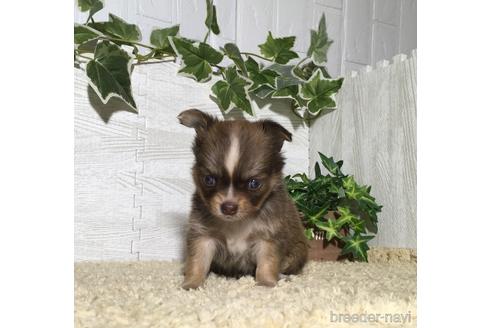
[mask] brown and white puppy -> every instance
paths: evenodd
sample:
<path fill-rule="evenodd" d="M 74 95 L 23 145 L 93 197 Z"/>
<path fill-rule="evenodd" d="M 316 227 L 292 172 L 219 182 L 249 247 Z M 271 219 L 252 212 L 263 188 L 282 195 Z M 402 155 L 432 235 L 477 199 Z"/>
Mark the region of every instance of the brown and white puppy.
<path fill-rule="evenodd" d="M 182 125 L 196 129 L 196 136 L 193 147 L 195 162 L 192 172 L 196 189 L 192 201 L 192 207 L 186 239 L 186 261 L 184 270 L 185 278 L 182 287 L 186 289 L 196 288 L 202 285 L 209 271 L 236 277 L 248 274 L 255 275 L 258 285 L 275 286 L 279 278 L 279 274 L 294 274 L 300 272 L 307 259 L 307 244 L 298 212 L 284 185 L 282 173 L 284 159 L 280 151 L 284 141 L 291 141 L 291 133 L 277 123 L 269 120 L 250 122 L 245 120 L 221 121 L 196 109 L 190 109 L 181 113 L 178 117 Z"/>

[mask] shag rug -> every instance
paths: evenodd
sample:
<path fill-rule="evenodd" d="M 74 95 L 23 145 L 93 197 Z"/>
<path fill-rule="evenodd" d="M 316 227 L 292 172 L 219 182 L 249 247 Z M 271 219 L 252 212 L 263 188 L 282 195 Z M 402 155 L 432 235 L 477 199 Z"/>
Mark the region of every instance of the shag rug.
<path fill-rule="evenodd" d="M 75 264 L 75 327 L 295 327 L 416 327 L 416 251 L 403 249 L 374 249 L 369 252 L 369 263 L 339 262 L 309 262 L 300 275 L 283 277 L 276 288 L 256 286 L 253 277 L 245 277 L 238 279 L 227 279 L 211 273 L 202 289 L 187 291 L 181 289 L 181 263 L 152 261 L 146 262 L 83 262 Z"/>

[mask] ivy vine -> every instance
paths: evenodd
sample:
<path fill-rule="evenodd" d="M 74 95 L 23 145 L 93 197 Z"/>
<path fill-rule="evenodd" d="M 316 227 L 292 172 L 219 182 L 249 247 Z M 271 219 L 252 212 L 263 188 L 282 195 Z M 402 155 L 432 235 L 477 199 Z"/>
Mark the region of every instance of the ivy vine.
<path fill-rule="evenodd" d="M 253 95 L 262 99 L 285 98 L 289 100 L 292 112 L 307 122 L 319 116 L 322 112 L 336 108 L 335 96 L 342 85 L 344 78 L 332 79 L 325 68 L 327 61 L 327 51 L 332 42 L 327 36 L 325 16 L 321 17 L 317 30 L 311 30 L 310 45 L 306 57 L 301 59 L 298 53 L 293 50 L 296 36 L 276 37 L 269 31 L 264 43 L 259 45 L 259 54 L 243 52 L 233 43 L 228 43 L 216 50 L 208 43 L 211 33 L 218 35 L 220 30 L 217 20 L 216 8 L 212 0 L 206 0 L 206 13 L 205 24 L 207 31 L 202 41 L 188 39 L 179 35 L 179 25 L 153 30 L 150 36 L 150 44 L 143 44 L 139 26 L 129 23 L 114 14 L 109 14 L 108 21 L 96 22 L 92 16 L 103 8 L 103 2 L 99 0 L 78 0 L 78 7 L 83 12 L 88 12 L 87 21 L 83 24 L 74 24 L 74 65 L 79 68 L 85 70 L 89 83 L 104 104 L 114 97 L 119 98 L 137 111 L 137 105 L 132 94 L 131 75 L 134 66 L 144 62 L 162 62 L 171 61 L 180 63 L 179 74 L 189 77 L 201 83 L 210 81 L 214 75 L 217 76 L 211 90 L 220 109 L 226 113 L 235 108 L 253 116 L 251 101 Z M 223 66 L 226 57 L 232 64 Z"/>

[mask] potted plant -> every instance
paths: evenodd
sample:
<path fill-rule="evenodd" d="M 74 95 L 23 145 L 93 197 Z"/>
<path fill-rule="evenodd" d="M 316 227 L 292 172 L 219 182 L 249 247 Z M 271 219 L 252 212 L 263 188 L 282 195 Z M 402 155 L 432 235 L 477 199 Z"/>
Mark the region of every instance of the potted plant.
<path fill-rule="evenodd" d="M 310 245 L 309 258 L 313 260 L 336 260 L 342 258 L 347 258 L 360 261 L 367 261 L 368 241 L 374 238 L 377 231 L 377 214 L 383 209 L 370 194 L 371 187 L 358 184 L 353 176 L 345 175 L 341 170 L 344 161 L 335 162 L 331 156 L 330 158 L 319 152 L 321 163 L 326 170 L 327 174 L 322 174 L 320 164 L 316 162 L 314 179 L 309 179 L 305 173 L 299 173 L 285 178 L 288 191 L 300 211 L 305 229 L 305 233 Z"/>

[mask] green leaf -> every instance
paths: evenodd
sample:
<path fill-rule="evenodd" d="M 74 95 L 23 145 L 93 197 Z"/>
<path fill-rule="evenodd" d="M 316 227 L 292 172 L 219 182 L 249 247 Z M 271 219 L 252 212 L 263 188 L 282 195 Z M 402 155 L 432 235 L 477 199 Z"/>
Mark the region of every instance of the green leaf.
<path fill-rule="evenodd" d="M 352 190 L 356 188 L 357 186 L 356 182 L 355 181 L 354 176 L 348 176 L 343 179 L 343 187 L 347 190 Z"/>
<path fill-rule="evenodd" d="M 136 53 L 135 54 L 136 59 L 140 62 L 146 61 L 152 58 L 158 58 L 162 55 L 156 50 L 151 50 L 151 51 L 144 55 L 143 55 Z"/>
<path fill-rule="evenodd" d="M 356 233 L 363 233 L 366 231 L 366 227 L 365 221 L 361 219 L 356 218 L 354 219 L 353 219 L 350 225 L 350 228 Z"/>
<path fill-rule="evenodd" d="M 325 68 L 326 67 L 315 65 L 311 60 L 307 63 L 302 65 L 296 65 L 293 70 L 292 73 L 297 77 L 301 79 L 306 81 L 310 79 L 315 71 L 318 69 L 320 69 L 322 73 L 325 78 L 331 78 L 331 77 Z"/>
<path fill-rule="evenodd" d="M 326 232 L 325 234 L 325 238 L 328 242 L 329 241 L 336 237 L 337 238 L 342 238 L 342 237 L 339 232 L 339 231 L 341 227 L 337 222 L 336 220 L 331 220 L 331 219 L 324 222 L 318 222 L 314 224 L 320 229 Z"/>
<path fill-rule="evenodd" d="M 294 179 L 299 178 L 302 182 L 307 183 L 305 184 L 309 183 L 310 180 L 309 179 L 305 173 L 298 173 L 294 175 L 293 174 L 292 179 Z"/>
<path fill-rule="evenodd" d="M 293 72 L 294 65 L 289 65 L 273 64 L 267 68 L 273 71 L 275 71 L 278 75 L 275 80 L 275 89 L 276 91 L 272 94 L 271 98 L 289 98 L 297 101 L 299 90 L 299 85 L 303 82 L 295 76 Z"/>
<path fill-rule="evenodd" d="M 357 233 L 353 236 L 350 236 L 343 238 L 344 246 L 342 250 L 342 255 L 347 254 L 352 254 L 355 259 L 367 262 L 367 250 L 369 250 L 367 243 L 370 240 L 374 238 L 374 236 L 364 236 Z"/>
<path fill-rule="evenodd" d="M 272 60 L 277 63 L 282 64 L 288 63 L 291 59 L 298 58 L 298 54 L 290 49 L 294 46 L 295 38 L 294 36 L 287 37 L 281 38 L 273 38 L 272 34 L 273 33 L 269 32 L 266 42 L 261 45 L 259 45 L 260 51 L 264 57 Z"/>
<path fill-rule="evenodd" d="M 340 225 L 350 224 L 356 220 L 358 219 L 356 215 L 352 213 L 350 209 L 347 207 L 345 207 L 341 206 L 337 208 L 337 211 L 339 214 L 340 215 L 337 221 Z"/>
<path fill-rule="evenodd" d="M 154 46 L 160 51 L 170 53 L 174 53 L 169 41 L 169 36 L 176 36 L 179 31 L 179 24 L 168 28 L 156 29 L 151 32 L 150 39 L 150 43 Z"/>
<path fill-rule="evenodd" d="M 307 239 L 309 240 L 313 240 L 314 238 L 314 232 L 313 228 L 306 228 L 304 231 L 304 233 Z"/>
<path fill-rule="evenodd" d="M 236 69 L 232 66 L 225 69 L 225 80 L 217 81 L 212 87 L 212 92 L 217 98 L 220 109 L 225 112 L 229 111 L 233 105 L 253 116 L 250 100 L 248 96 L 248 90 L 252 83 L 251 81 L 238 74 Z"/>
<path fill-rule="evenodd" d="M 339 162 L 336 163 L 333 158 L 334 157 L 329 157 L 329 158 L 322 153 L 318 152 L 319 155 L 322 163 L 325 168 L 333 175 L 337 177 L 342 177 L 344 176 L 342 172 L 341 171 L 341 166 L 338 165 Z"/>
<path fill-rule="evenodd" d="M 105 28 L 106 32 L 122 40 L 127 41 L 141 41 L 141 34 L 139 29 L 137 25 L 133 24 L 129 24 L 125 21 L 119 17 L 113 14 L 109 14 L 109 21 L 105 23 Z"/>
<path fill-rule="evenodd" d="M 269 94 L 274 91 L 275 85 L 275 80 L 279 75 L 278 73 L 272 70 L 264 68 L 252 58 L 248 57 L 245 63 L 245 66 L 248 72 L 248 77 L 252 80 L 253 84 L 250 89 L 251 91 L 255 91 L 261 88 L 264 91 L 268 91 L 268 95 Z M 254 92 L 257 94 L 260 92 Z"/>
<path fill-rule="evenodd" d="M 89 21 L 92 17 L 92 16 L 103 8 L 103 4 L 102 1 L 98 0 L 78 0 L 78 6 L 81 12 L 84 12 L 89 11 L 89 15 L 87 21 Z"/>
<path fill-rule="evenodd" d="M 308 101 L 307 106 L 308 110 L 311 114 L 316 115 L 322 110 L 329 108 L 335 108 L 336 106 L 334 96 L 340 88 L 343 82 L 343 78 L 335 79 L 327 79 L 323 77 L 321 70 L 318 69 L 314 74 L 301 88 L 301 97 Z"/>
<path fill-rule="evenodd" d="M 378 230 L 377 221 L 374 221 L 366 217 L 363 217 L 364 223 L 365 221 L 365 226 L 367 231 L 372 233 L 377 234 Z"/>
<path fill-rule="evenodd" d="M 321 66 L 325 66 L 327 62 L 327 51 L 330 45 L 333 41 L 329 40 L 326 29 L 326 24 L 325 15 L 323 14 L 320 20 L 317 31 L 311 29 L 311 41 L 310 46 L 307 53 L 307 56 L 310 56 L 315 65 Z"/>
<path fill-rule="evenodd" d="M 309 219 L 310 220 L 315 223 L 320 220 L 328 213 L 329 207 L 330 206 L 326 206 L 320 209 L 314 209 L 308 213 Z M 313 211 L 316 210 L 316 212 Z"/>
<path fill-rule="evenodd" d="M 211 65 L 217 65 L 223 60 L 223 54 L 219 52 L 207 44 L 205 43 L 193 43 L 187 40 L 177 37 L 169 37 L 171 45 L 182 61 L 182 65 L 179 72 L 187 76 L 190 76 L 199 82 L 205 82 L 211 79 L 212 73 L 212 69 Z"/>
<path fill-rule="evenodd" d="M 99 10 L 103 8 L 103 4 L 102 1 L 98 0 L 79 0 L 77 1 L 79 9 L 82 12 L 91 11 L 89 10 L 94 10 L 94 8 L 100 8 Z"/>
<path fill-rule="evenodd" d="M 369 196 L 366 190 L 357 184 L 353 176 L 348 176 L 343 179 L 343 187 L 345 191 L 347 198 L 355 200 L 361 200 L 364 198 L 370 200 Z"/>
<path fill-rule="evenodd" d="M 131 68 L 131 58 L 126 52 L 116 45 L 108 41 L 100 41 L 95 48 L 94 59 L 87 63 L 86 72 L 89 79 L 89 83 L 94 90 L 105 105 L 111 97 L 119 97 L 134 109 L 136 109 L 136 105 L 132 95 L 130 74 Z"/>
<path fill-rule="evenodd" d="M 129 24 L 125 21 L 117 16 L 113 14 L 109 14 L 109 21 L 105 22 L 100 22 L 90 23 L 87 25 L 109 36 L 119 40 L 114 40 L 115 43 L 136 42 L 141 40 L 141 34 L 139 29 L 137 25 L 133 24 Z"/>
<path fill-rule="evenodd" d="M 207 14 L 205 22 L 205 24 L 208 30 L 211 30 L 214 34 L 219 35 L 220 31 L 217 21 L 216 7 L 213 4 L 213 0 L 206 0 L 207 10 Z"/>
<path fill-rule="evenodd" d="M 102 36 L 103 36 L 103 34 L 96 30 L 90 27 L 85 25 L 75 24 L 74 27 L 74 42 L 76 45 L 80 45 L 92 40 L 94 40 Z"/>
<path fill-rule="evenodd" d="M 315 167 L 315 178 L 319 178 L 321 175 L 321 170 L 318 162 L 316 162 Z"/>
<path fill-rule="evenodd" d="M 267 85 L 261 85 L 253 90 L 254 94 L 258 97 L 262 99 L 264 99 L 270 96 L 275 90 L 275 89 Z M 251 88 L 250 89 L 251 91 Z"/>
<path fill-rule="evenodd" d="M 246 67 L 245 63 L 236 44 L 232 43 L 227 43 L 226 45 L 225 43 L 223 50 L 225 54 L 226 55 L 234 62 L 239 69 L 243 76 L 248 76 L 248 71 Z"/>

